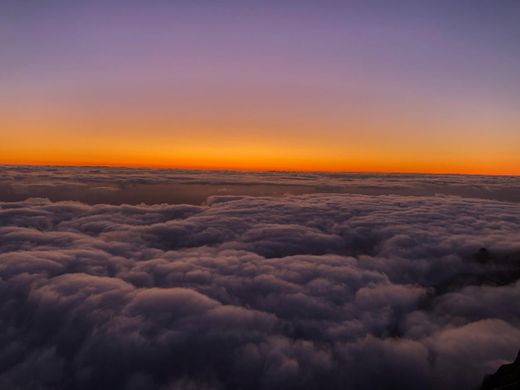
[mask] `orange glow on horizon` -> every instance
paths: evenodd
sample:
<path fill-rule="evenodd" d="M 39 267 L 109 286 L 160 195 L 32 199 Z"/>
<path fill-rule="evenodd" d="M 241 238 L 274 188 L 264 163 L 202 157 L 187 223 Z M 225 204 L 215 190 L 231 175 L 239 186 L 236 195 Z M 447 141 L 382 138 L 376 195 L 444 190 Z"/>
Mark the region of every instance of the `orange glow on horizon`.
<path fill-rule="evenodd" d="M 507 143 L 497 137 L 479 136 L 477 130 L 470 135 L 461 127 L 451 122 L 442 133 L 436 130 L 444 125 L 438 122 L 425 123 L 413 118 L 382 122 L 358 117 L 297 122 L 286 118 L 263 118 L 253 121 L 238 117 L 233 118 L 207 117 L 197 120 L 192 117 L 173 117 L 130 112 L 126 117 L 119 112 L 100 116 L 70 112 L 62 114 L 47 110 L 41 114 L 4 112 L 2 128 L 11 131 L 3 131 L 0 146 L 0 164 L 57 165 L 83 165 L 195 169 L 277 170 L 300 171 L 438 173 L 508 175 L 520 175 L 520 160 L 514 140 L 519 137 L 513 133 Z M 417 127 L 428 131 L 416 132 Z"/>
<path fill-rule="evenodd" d="M 76 153 L 76 158 L 66 153 L 61 155 L 57 153 L 29 153 L 12 155 L 1 153 L 0 164 L 13 165 L 95 166 L 168 169 L 243 170 L 260 171 L 264 170 L 285 171 L 320 171 L 324 172 L 399 173 L 452 174 L 494 175 L 520 175 L 520 169 L 509 168 L 506 164 L 491 166 L 484 161 L 479 164 L 463 164 L 452 161 L 439 162 L 435 161 L 399 161 L 386 158 L 367 160 L 335 160 L 322 158 L 314 159 L 273 157 L 272 159 L 259 157 L 247 159 L 242 159 L 238 156 L 222 156 L 205 153 L 190 155 L 168 156 L 170 157 L 148 155 L 132 156 L 115 156 L 111 157 L 99 155 L 92 157 L 86 153 L 82 154 Z"/>

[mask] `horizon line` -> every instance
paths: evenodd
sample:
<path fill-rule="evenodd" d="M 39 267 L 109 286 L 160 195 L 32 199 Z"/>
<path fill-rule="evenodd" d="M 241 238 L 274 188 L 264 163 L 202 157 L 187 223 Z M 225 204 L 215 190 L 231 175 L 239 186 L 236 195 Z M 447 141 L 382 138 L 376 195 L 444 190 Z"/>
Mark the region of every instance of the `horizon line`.
<path fill-rule="evenodd" d="M 22 163 L 0 162 L 0 167 L 6 166 L 31 167 L 49 167 L 72 168 L 120 168 L 137 170 L 142 169 L 167 170 L 207 171 L 250 172 L 296 172 L 316 173 L 359 174 L 371 174 L 408 175 L 432 175 L 475 176 L 515 177 L 520 177 L 520 173 L 516 174 L 512 173 L 487 173 L 469 172 L 443 171 L 406 171 L 390 170 L 386 171 L 382 170 L 343 170 L 327 169 L 323 170 L 303 169 L 287 169 L 279 168 L 275 169 L 249 168 L 219 167 L 203 167 L 173 166 L 166 165 L 114 164 L 75 163 Z"/>

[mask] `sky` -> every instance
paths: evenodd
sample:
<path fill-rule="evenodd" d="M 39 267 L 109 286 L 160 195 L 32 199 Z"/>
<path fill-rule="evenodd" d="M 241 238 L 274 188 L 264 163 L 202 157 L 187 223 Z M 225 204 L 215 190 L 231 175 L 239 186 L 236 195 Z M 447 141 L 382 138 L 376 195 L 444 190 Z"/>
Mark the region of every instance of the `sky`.
<path fill-rule="evenodd" d="M 520 2 L 515 0 L 429 1 L 194 1 L 136 0 L 124 1 L 2 0 L 0 10 L 0 163 L 20 164 L 111 165 L 162 167 L 358 171 L 442 172 L 520 175 Z"/>

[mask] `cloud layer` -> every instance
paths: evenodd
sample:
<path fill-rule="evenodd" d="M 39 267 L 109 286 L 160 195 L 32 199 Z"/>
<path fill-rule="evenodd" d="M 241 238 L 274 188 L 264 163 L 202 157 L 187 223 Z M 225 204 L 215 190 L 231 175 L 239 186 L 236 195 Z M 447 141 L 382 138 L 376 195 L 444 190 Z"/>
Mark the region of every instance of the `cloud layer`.
<path fill-rule="evenodd" d="M 44 199 L 0 203 L 0 388 L 83 389 L 269 389 L 332 388 L 345 389 L 455 389 L 477 387 L 485 375 L 513 358 L 520 347 L 520 212 L 516 203 L 448 197 L 378 196 L 336 194 L 312 194 L 293 196 L 265 197 L 218 196 L 209 198 L 205 205 L 88 205 L 76 202 L 54 202 Z"/>
<path fill-rule="evenodd" d="M 105 203 L 112 204 L 140 204 L 180 203 L 201 204 L 210 196 L 223 195 L 275 196 L 286 194 L 295 195 L 317 193 L 344 193 L 374 195 L 398 195 L 421 196 L 447 195 L 514 202 L 520 202 L 520 177 L 516 176 L 436 175 L 412 174 L 379 174 L 304 172 L 266 172 L 159 169 L 110 168 L 102 167 L 0 166 L 0 201 L 20 201 L 32 197 L 43 197 L 54 201 L 73 200 L 89 204 Z"/>

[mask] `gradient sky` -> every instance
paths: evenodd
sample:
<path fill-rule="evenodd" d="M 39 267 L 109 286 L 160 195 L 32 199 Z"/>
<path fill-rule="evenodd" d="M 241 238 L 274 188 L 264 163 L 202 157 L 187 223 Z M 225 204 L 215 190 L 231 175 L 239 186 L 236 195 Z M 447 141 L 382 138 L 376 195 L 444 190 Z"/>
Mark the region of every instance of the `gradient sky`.
<path fill-rule="evenodd" d="M 0 163 L 85 164 L 219 168 L 444 172 L 520 174 L 520 0 L 426 1 L 200 1 L 132 0 L 128 1 L 2 0 L 0 4 Z"/>

